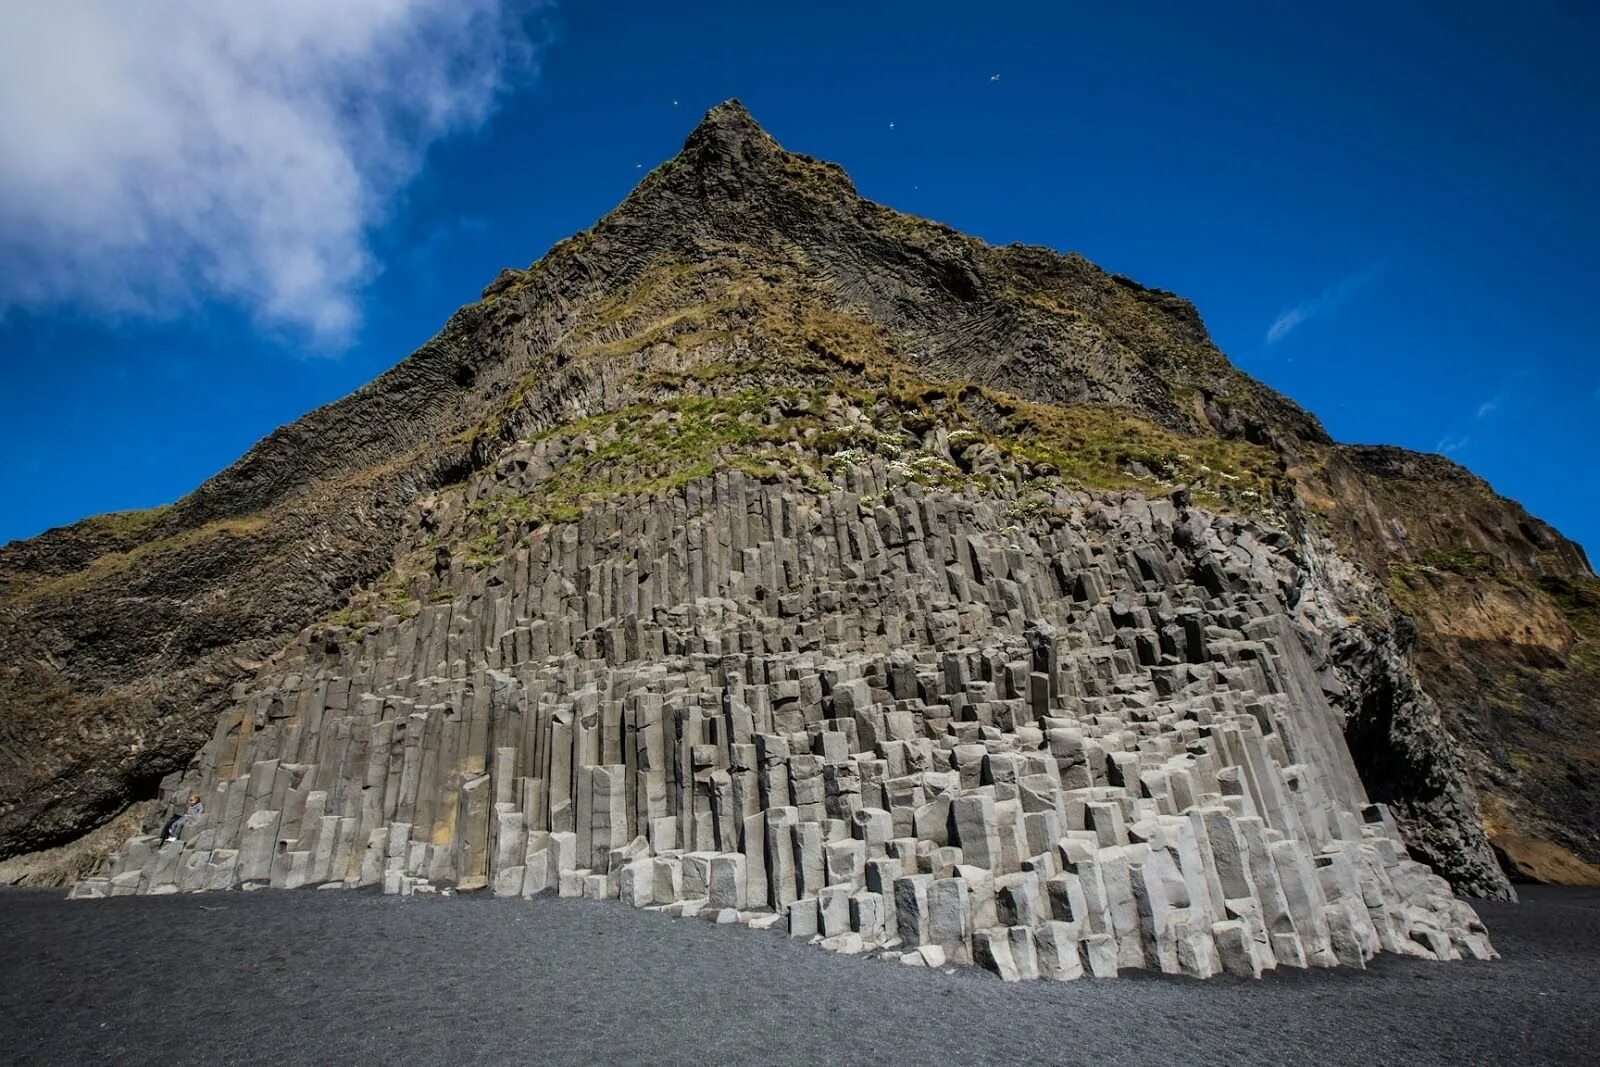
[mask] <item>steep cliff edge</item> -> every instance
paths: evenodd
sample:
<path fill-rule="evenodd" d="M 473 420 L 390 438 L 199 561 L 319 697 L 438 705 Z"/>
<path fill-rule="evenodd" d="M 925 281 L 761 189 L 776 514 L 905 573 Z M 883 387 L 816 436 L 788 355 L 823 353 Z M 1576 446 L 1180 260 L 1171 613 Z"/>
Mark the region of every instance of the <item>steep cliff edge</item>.
<path fill-rule="evenodd" d="M 758 392 L 796 373 L 841 378 L 840 389 L 978 439 L 958 473 L 1163 496 L 1183 484 L 1197 500 L 1282 530 L 1294 554 L 1321 572 L 1309 644 L 1369 792 L 1393 806 L 1410 846 L 1466 892 L 1506 893 L 1478 821 L 1477 782 L 1491 829 L 1549 838 L 1593 860 L 1597 852 L 1594 781 L 1599 770 L 1593 576 L 1580 550 L 1446 460 L 1334 444 L 1310 414 L 1233 369 L 1211 343 L 1192 304 L 1042 248 L 992 246 L 861 199 L 839 167 L 782 150 L 736 103 L 720 107 L 616 210 L 524 271 L 506 271 L 420 351 L 357 393 L 278 431 L 183 501 L 155 512 L 101 517 L 0 549 L 0 857 L 48 847 L 90 830 L 187 764 L 233 698 L 303 628 L 323 618 L 345 627 L 416 608 L 415 580 L 497 554 L 493 545 L 436 540 L 428 500 L 495 467 L 536 434 L 678 401 L 686 375 Z M 584 476 L 544 487 L 504 528 L 572 521 L 618 485 L 670 493 L 728 461 L 719 427 L 627 438 Z M 830 425 L 836 452 L 878 449 L 879 437 Z M 635 446 L 683 461 L 623 476 Z M 783 440 L 744 456 L 762 472 L 787 461 Z"/>
<path fill-rule="evenodd" d="M 1482 818 L 1509 870 L 1527 880 L 1600 885 L 1600 744 L 1600 587 L 1581 548 L 1448 459 L 1381 446 L 1340 446 L 1326 467 L 1304 479 L 1309 510 L 1351 558 L 1383 582 L 1388 599 L 1400 613 L 1394 630 L 1403 648 L 1413 651 L 1417 675 L 1459 746 L 1482 800 Z M 1375 795 L 1385 791 L 1370 775 Z"/>

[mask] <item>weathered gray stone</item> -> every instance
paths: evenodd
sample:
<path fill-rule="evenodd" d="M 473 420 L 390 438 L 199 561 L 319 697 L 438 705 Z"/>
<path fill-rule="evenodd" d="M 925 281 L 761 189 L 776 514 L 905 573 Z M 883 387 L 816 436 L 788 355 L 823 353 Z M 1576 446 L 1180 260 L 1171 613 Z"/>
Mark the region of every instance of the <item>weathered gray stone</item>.
<path fill-rule="evenodd" d="M 1323 690 L 1279 597 L 1293 571 L 1258 561 L 1262 537 L 1169 504 L 1059 492 L 1050 505 L 1060 522 L 1014 521 L 1006 499 L 925 486 L 874 456 L 839 470 L 834 487 L 799 499 L 783 485 L 721 475 L 624 506 L 600 499 L 579 521 L 525 530 L 505 561 L 439 575 L 451 601 L 386 621 L 349 646 L 306 643 L 247 683 L 193 768 L 162 786 L 169 804 L 202 790 L 213 813 L 169 846 L 135 836 L 82 895 L 314 884 L 378 885 L 402 895 L 489 886 L 502 897 L 555 892 L 758 927 L 777 924 L 841 952 L 888 946 L 910 964 L 981 963 L 1008 978 L 1110 976 L 1120 967 L 1257 976 L 1271 965 L 1359 965 L 1380 949 L 1446 958 L 1493 955 L 1478 919 L 1429 869 L 1408 859 L 1393 820 L 1365 802 Z M 570 442 L 517 443 L 517 463 L 473 481 L 474 501 L 570 460 Z M 1258 552 L 1232 553 L 1244 535 Z"/>
<path fill-rule="evenodd" d="M 962 963 L 970 961 L 970 947 L 972 914 L 969 902 L 970 895 L 966 880 L 959 876 L 933 879 L 927 886 L 928 920 L 926 940 L 941 947 L 949 959 Z"/>
<path fill-rule="evenodd" d="M 973 937 L 973 954 L 975 963 L 993 972 L 1004 981 L 1019 981 L 1024 976 L 1013 955 L 1007 927 L 999 927 L 975 931 Z"/>
<path fill-rule="evenodd" d="M 1084 970 L 1095 978 L 1107 978 L 1116 977 L 1118 970 L 1118 955 L 1116 942 L 1112 934 L 1088 934 L 1079 943 L 1081 960 Z"/>
<path fill-rule="evenodd" d="M 896 913 L 896 928 L 898 935 L 908 947 L 929 943 L 929 890 L 934 880 L 930 875 L 917 874 L 898 877 L 894 883 L 894 898 Z"/>
<path fill-rule="evenodd" d="M 707 895 L 711 907 L 741 909 L 745 906 L 746 881 L 745 856 L 739 853 L 728 853 L 712 856 L 708 864 Z"/>
<path fill-rule="evenodd" d="M 1034 937 L 1040 977 L 1050 980 L 1063 981 L 1076 979 L 1082 976 L 1083 968 L 1079 952 L 1078 927 L 1076 923 L 1054 920 L 1042 922 L 1034 933 Z"/>
<path fill-rule="evenodd" d="M 817 898 L 805 898 L 790 903 L 787 908 L 789 936 L 799 938 L 808 938 L 818 935 L 820 927 L 820 916 Z"/>

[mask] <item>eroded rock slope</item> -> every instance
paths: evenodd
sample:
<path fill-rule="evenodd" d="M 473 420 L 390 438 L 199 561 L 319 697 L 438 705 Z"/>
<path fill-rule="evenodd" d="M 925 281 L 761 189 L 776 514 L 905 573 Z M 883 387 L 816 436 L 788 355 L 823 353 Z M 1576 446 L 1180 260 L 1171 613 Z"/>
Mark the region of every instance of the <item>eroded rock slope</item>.
<path fill-rule="evenodd" d="M 150 513 L 102 517 L 0 549 L 0 856 L 68 842 L 136 800 L 201 784 L 212 804 L 206 866 L 225 867 L 251 816 L 276 811 L 273 852 L 317 864 L 325 819 L 355 820 L 340 877 L 379 826 L 410 826 L 395 842 L 405 878 L 419 878 L 455 848 L 427 815 L 384 805 L 377 823 L 348 796 L 350 765 L 324 763 L 320 722 L 368 743 L 378 722 L 404 734 L 416 707 L 508 698 L 533 718 L 547 691 L 653 696 L 704 687 L 693 699 L 816 677 L 812 718 L 855 723 L 833 711 L 832 682 L 862 683 L 874 709 L 920 699 L 905 737 L 772 726 L 793 754 L 870 775 L 881 739 L 916 747 L 920 774 L 977 776 L 1002 808 L 1006 759 L 1048 777 L 1048 719 L 1138 763 L 1135 779 L 1059 780 L 1059 790 L 1116 789 L 1124 826 L 1173 817 L 1140 776 L 1213 736 L 1186 702 L 1210 685 L 1227 723 L 1256 702 L 1261 739 L 1282 767 L 1307 766 L 1330 825 L 1365 811 L 1341 760 L 1391 809 L 1404 845 L 1468 893 L 1508 892 L 1486 842 L 1474 780 L 1489 790 L 1490 824 L 1594 854 L 1594 607 L 1593 577 L 1578 548 L 1443 460 L 1334 445 L 1311 416 L 1228 366 L 1189 303 L 1040 248 L 996 248 L 861 199 L 839 168 L 781 150 L 736 103 L 720 107 L 614 212 L 525 271 L 507 271 L 419 352 L 358 393 L 280 430 L 182 502 Z M 903 494 L 970 507 L 942 537 L 979 536 L 981 552 L 1029 552 L 1038 610 L 992 603 L 994 575 L 971 573 L 972 601 L 940 560 L 926 579 L 950 586 L 933 615 L 955 612 L 957 629 L 906 635 L 914 676 L 965 669 L 947 689 L 914 694 L 895 688 L 875 602 L 821 602 L 890 565 L 856 556 L 810 570 L 796 589 L 744 580 L 746 535 L 718 528 L 715 545 L 742 545 L 711 586 L 659 585 L 634 627 L 688 635 L 716 623 L 770 662 L 676 664 L 692 653 L 663 637 L 658 657 L 630 646 L 613 683 L 585 645 L 503 650 L 505 635 L 567 625 L 570 635 L 629 634 L 625 612 L 531 594 L 507 564 L 543 545 L 576 543 L 548 581 L 579 586 L 597 558 L 663 583 L 640 553 L 663 545 L 593 540 L 595 518 L 684 508 L 738 473 L 745 495 L 837 515 L 837 493 L 880 494 L 864 506 L 896 509 Z M 1089 620 L 1108 603 L 1077 597 L 1078 557 L 1047 538 L 1093 540 L 1092 513 L 1137 526 L 1164 570 L 1125 589 L 1136 613 L 1107 628 Z M 1033 624 L 1058 626 L 1068 649 L 1152 641 L 1085 694 L 1076 654 L 1051 669 L 1045 706 L 1008 673 Z M 1369 851 L 1393 835 L 1383 820 L 1304 834 L 1257 807 L 1254 815 L 1317 863 L 1334 841 Z M 1253 532 L 1202 577 L 1183 530 L 1214 528 L 1210 516 Z M 1266 641 L 1262 662 L 1294 663 L 1271 678 L 1222 683 L 1234 641 Z M 1160 637 L 1182 607 L 1225 633 L 1214 656 Z M 1296 729 L 1327 720 L 1350 741 L 1331 765 L 1304 755 Z M 969 682 L 994 687 L 970 705 L 1025 700 L 1026 715 L 998 724 L 949 701 Z M 522 805 L 523 834 L 564 833 L 486 765 L 492 801 Z M 1063 834 L 1098 832 L 1064 794 L 1050 798 Z M 514 751 L 511 778 L 550 782 L 548 762 L 500 740 Z M 782 791 L 743 797 L 740 818 L 802 804 Z M 442 661 L 408 664 L 427 627 L 450 636 Z M 462 784 L 436 768 L 431 804 L 457 809 Z M 723 746 L 708 768 L 734 774 L 734 741 L 715 732 L 692 743 Z M 584 748 L 568 767 L 574 797 L 580 768 L 629 766 Z M 1187 799 L 1243 804 L 1204 775 Z M 238 724 L 233 758 L 218 738 L 193 757 L 218 722 Z M 1181 485 L 1194 522 L 1156 515 Z M 306 696 L 308 678 L 349 683 L 345 696 Z M 1157 834 L 1095 847 L 1166 850 L 1167 837 Z M 1534 724 L 1500 760 L 1495 741 L 1530 716 Z M 1494 675 L 1494 689 L 1460 684 L 1463 662 Z M 864 633 L 847 641 L 823 622 L 853 616 Z M 316 830 L 292 806 L 320 792 Z M 1075 696 L 1107 698 L 1110 710 L 1078 715 Z M 824 627 L 814 648 L 784 621 Z M 1292 623 L 1293 641 L 1243 627 Z M 1530 631 L 1513 620 L 1531 605 L 1545 622 Z M 783 615 L 782 597 L 802 597 L 804 613 Z M 1401 884 L 1384 856 L 1379 888 Z M 767 646 L 764 619 L 789 635 Z M 830 844 L 839 827 L 813 820 Z"/>

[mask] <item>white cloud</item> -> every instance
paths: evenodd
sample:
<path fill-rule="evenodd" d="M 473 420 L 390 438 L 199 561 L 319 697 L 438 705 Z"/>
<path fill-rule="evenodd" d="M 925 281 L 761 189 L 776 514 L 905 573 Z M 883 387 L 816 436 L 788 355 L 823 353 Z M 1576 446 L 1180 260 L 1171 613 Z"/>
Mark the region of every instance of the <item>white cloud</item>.
<path fill-rule="evenodd" d="M 1446 434 L 1436 445 L 1436 452 L 1445 455 L 1450 455 L 1461 450 L 1470 444 L 1470 438 L 1465 436 Z"/>
<path fill-rule="evenodd" d="M 0 236 L 0 313 L 8 307 L 73 307 L 100 314 L 172 315 L 201 301 L 219 299 L 246 308 L 265 327 L 287 328 L 325 347 L 343 343 L 358 322 L 356 291 L 376 270 L 366 238 L 437 139 L 482 124 L 502 92 L 533 70 L 534 48 L 527 21 L 536 0 L 277 0 L 268 4 L 219 0 L 14 0 L 0 5 Z"/>
<path fill-rule="evenodd" d="M 1265 339 L 1267 344 L 1275 344 L 1310 318 L 1331 312 L 1343 303 L 1357 290 L 1373 279 L 1379 271 L 1374 267 L 1346 279 L 1326 289 L 1316 297 L 1300 304 L 1282 313 L 1269 327 Z"/>
<path fill-rule="evenodd" d="M 1267 333 L 1266 340 L 1270 343 L 1274 343 L 1286 335 L 1307 318 L 1310 313 L 1305 306 L 1298 306 L 1286 312 L 1273 322 Z"/>
<path fill-rule="evenodd" d="M 1481 403 L 1477 409 L 1476 414 L 1476 418 L 1481 419 L 1486 417 L 1496 411 L 1501 406 L 1501 397 L 1495 396 Z"/>

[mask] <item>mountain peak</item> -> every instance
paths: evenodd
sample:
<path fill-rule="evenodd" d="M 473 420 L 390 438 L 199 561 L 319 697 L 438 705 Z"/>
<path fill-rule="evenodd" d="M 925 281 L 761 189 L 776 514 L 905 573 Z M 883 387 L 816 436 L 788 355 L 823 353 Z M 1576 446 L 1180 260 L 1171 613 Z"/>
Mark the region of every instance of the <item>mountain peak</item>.
<path fill-rule="evenodd" d="M 737 98 L 732 98 L 713 107 L 686 139 L 681 158 L 701 166 L 718 166 L 742 169 L 780 154 L 784 151 Z"/>
<path fill-rule="evenodd" d="M 1194 680 L 1171 715 L 1233 683 L 1213 662 L 1297 625 L 1313 629 L 1272 655 L 1299 664 L 1311 648 L 1317 674 L 1298 691 L 1339 705 L 1309 707 L 1316 745 L 1339 740 L 1322 726 L 1346 717 L 1355 746 L 1325 765 L 1354 790 L 1352 759 L 1420 855 L 1474 893 L 1508 893 L 1480 825 L 1468 769 L 1499 764 L 1479 743 L 1481 686 L 1566 701 L 1557 739 L 1600 724 L 1596 582 L 1579 549 L 1444 461 L 1334 444 L 1309 414 L 1228 364 L 1188 302 L 1038 246 L 995 246 L 865 200 L 840 166 L 784 149 L 736 99 L 701 118 L 677 157 L 651 170 L 618 207 L 526 269 L 507 271 L 415 354 L 354 394 L 277 431 L 174 507 L 92 520 L 0 552 L 0 858 L 70 841 L 187 766 L 235 784 L 250 758 L 194 762 L 198 747 L 273 706 L 269 730 L 300 728 L 296 715 L 410 707 L 393 724 L 441 737 L 440 701 L 496 715 L 530 695 L 472 699 L 457 663 L 568 692 L 612 670 L 658 700 L 660 671 L 760 655 L 753 692 L 801 668 L 787 654 L 837 656 L 864 746 L 844 766 L 879 766 L 871 740 L 887 678 L 899 703 L 899 662 L 944 664 L 952 646 L 1016 650 L 957 668 L 1004 682 L 1038 665 L 1029 619 L 1057 626 L 1094 672 L 1047 686 L 1052 716 L 1096 709 L 1104 677 L 1101 620 L 1115 621 L 1119 677 L 1164 708 L 1173 669 Z M 1594 851 L 1576 775 L 1600 773 L 1550 741 L 1517 734 L 1546 776 L 1490 786 L 1516 830 Z M 432 816 L 416 824 L 429 858 L 483 861 L 499 784 L 477 789 L 470 839 L 434 844 Z M 937 752 L 980 729 L 963 688 L 922 746 Z M 567 781 L 542 733 L 537 765 L 524 750 L 515 781 Z M 427 788 L 433 812 L 456 812 L 467 788 L 447 776 Z M 774 731 L 799 737 L 819 705 L 775 712 Z M 323 811 L 351 828 L 356 873 L 368 809 Z M 696 666 L 698 692 L 715 704 L 737 683 Z M 1184 646 L 1218 603 L 1223 639 Z M 1452 738 L 1433 699 L 1473 732 Z M 543 793 L 527 829 L 551 832 Z M 1234 710 L 1268 702 L 1227 688 Z M 174 776 L 174 804 L 200 783 Z M 1041 752 L 1034 727 L 1011 743 Z M 339 708 L 305 702 L 337 691 Z"/>
<path fill-rule="evenodd" d="M 710 109 L 690 136 L 690 140 L 703 132 L 714 131 L 720 135 L 747 138 L 771 139 L 762 126 L 738 98 L 729 98 Z"/>

